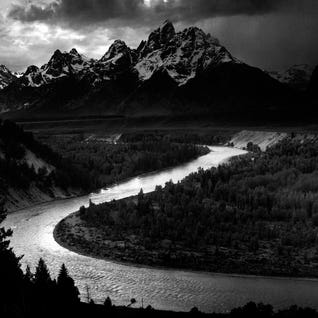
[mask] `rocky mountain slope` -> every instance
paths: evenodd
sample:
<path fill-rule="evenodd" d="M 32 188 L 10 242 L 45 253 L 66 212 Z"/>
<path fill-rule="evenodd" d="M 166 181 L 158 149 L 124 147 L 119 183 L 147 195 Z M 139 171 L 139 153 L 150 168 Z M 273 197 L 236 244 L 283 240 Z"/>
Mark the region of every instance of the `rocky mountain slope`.
<path fill-rule="evenodd" d="M 63 116 L 108 115 L 120 114 L 136 116 L 153 115 L 225 114 L 234 113 L 243 115 L 284 109 L 285 105 L 291 106 L 296 99 L 295 94 L 290 89 L 259 69 L 250 66 L 238 60 L 216 39 L 196 27 L 191 27 L 177 33 L 172 23 L 166 20 L 162 25 L 151 33 L 146 41 L 142 41 L 137 49 L 131 49 L 122 40 L 116 40 L 100 60 L 92 60 L 81 55 L 74 49 L 68 52 L 55 51 L 49 62 L 41 67 L 30 66 L 22 76 L 0 91 L 0 110 L 17 112 L 19 116 Z"/>
<path fill-rule="evenodd" d="M 0 90 L 1 90 L 6 87 L 10 84 L 17 78 L 6 66 L 2 65 L 0 65 Z"/>

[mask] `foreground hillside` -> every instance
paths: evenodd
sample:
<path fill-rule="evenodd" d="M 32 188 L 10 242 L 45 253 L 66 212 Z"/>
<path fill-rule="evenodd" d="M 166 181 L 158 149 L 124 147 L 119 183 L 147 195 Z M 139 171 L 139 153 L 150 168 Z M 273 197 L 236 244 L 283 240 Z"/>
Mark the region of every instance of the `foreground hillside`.
<path fill-rule="evenodd" d="M 116 40 L 100 60 L 92 60 L 80 54 L 73 48 L 69 53 L 56 50 L 50 60 L 40 68 L 36 66 L 30 66 L 21 78 L 11 78 L 5 82 L 0 93 L 0 110 L 9 116 L 26 117 L 49 117 L 103 115 L 155 116 L 205 114 L 222 116 L 232 114 L 239 116 L 262 116 L 269 113 L 291 114 L 294 106 L 305 102 L 299 94 L 261 70 L 250 66 L 235 58 L 217 39 L 194 26 L 177 33 L 171 22 L 165 21 L 162 25 L 151 33 L 146 41 L 142 41 L 137 49 L 131 49 L 122 40 Z M 10 75 L 6 72 L 6 78 Z"/>
<path fill-rule="evenodd" d="M 78 194 L 88 189 L 86 181 L 82 177 L 79 171 L 69 163 L 65 161 L 48 147 L 36 141 L 31 133 L 24 132 L 22 128 L 9 121 L 0 121 L 0 197 L 5 200 L 5 206 L 10 211 L 29 206 L 30 205 L 59 198 L 64 198 L 69 196 Z"/>

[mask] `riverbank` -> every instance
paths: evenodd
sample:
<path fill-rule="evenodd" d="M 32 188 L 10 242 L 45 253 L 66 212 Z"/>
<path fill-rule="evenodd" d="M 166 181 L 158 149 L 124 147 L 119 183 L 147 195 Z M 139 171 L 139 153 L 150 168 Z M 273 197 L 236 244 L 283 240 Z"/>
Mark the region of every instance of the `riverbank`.
<path fill-rule="evenodd" d="M 23 209 L 30 208 L 38 205 L 55 201 L 64 200 L 78 197 L 82 196 L 86 194 L 84 191 L 75 189 L 64 190 L 60 188 L 54 187 L 48 189 L 44 191 L 35 186 L 31 186 L 28 190 L 9 188 L 6 195 L 5 208 L 8 213 L 14 213 L 19 211 Z"/>
<path fill-rule="evenodd" d="M 291 317 L 296 318 L 308 317 L 317 318 L 318 314 L 316 310 L 309 308 L 301 308 L 294 306 L 278 311 L 274 311 L 273 306 L 261 303 L 257 304 L 250 302 L 242 307 L 234 308 L 227 313 L 205 313 L 200 311 L 197 307 L 193 307 L 189 312 L 182 312 L 158 310 L 147 305 L 143 308 L 139 305 L 134 308 L 127 306 L 109 306 L 94 304 L 80 303 L 76 306 L 73 306 L 69 312 L 72 316 L 81 317 L 101 317 L 134 318 L 140 318 L 144 317 L 147 318 L 150 316 L 154 318 L 165 318 L 169 317 L 184 318 L 188 317 L 217 318 L 251 317 L 257 317 L 270 318 L 283 317 L 287 318 Z"/>
<path fill-rule="evenodd" d="M 98 227 L 89 227 L 80 217 L 80 213 L 77 212 L 70 215 L 58 223 L 54 230 L 54 238 L 58 244 L 65 248 L 78 254 L 108 261 L 113 261 L 129 265 L 197 271 L 218 273 L 223 274 L 266 276 L 273 277 L 318 278 L 317 264 L 307 264 L 301 260 L 306 258 L 307 251 L 297 255 L 287 256 L 277 255 L 266 242 L 259 242 L 260 247 L 257 252 L 249 250 L 245 248 L 239 249 L 214 246 L 196 248 L 190 249 L 183 246 L 181 242 L 175 244 L 165 239 L 155 246 L 147 247 L 147 239 L 128 233 L 122 233 L 122 239 L 118 240 L 113 233 L 111 235 L 107 229 Z M 136 201 L 136 197 L 129 197 L 120 201 Z"/>
<path fill-rule="evenodd" d="M 78 163 L 74 159 L 74 164 L 81 179 L 83 186 L 78 188 L 70 188 L 64 189 L 52 183 L 43 183 L 30 182 L 26 187 L 9 186 L 4 193 L 0 193 L 0 200 L 4 196 L 6 212 L 10 213 L 35 206 L 35 205 L 85 195 L 103 188 L 111 187 L 120 182 L 126 182 L 130 179 L 150 172 L 155 173 L 162 169 L 168 169 L 173 167 L 196 159 L 209 153 L 210 149 L 206 146 L 187 144 L 182 143 L 173 145 L 166 148 L 161 143 L 153 143 L 133 144 L 129 147 L 123 144 L 117 146 L 114 141 L 118 139 L 120 135 L 113 135 L 108 138 L 104 138 L 97 141 L 91 138 L 86 139 L 78 143 L 78 149 L 74 150 L 71 145 L 71 157 L 64 156 L 64 152 L 60 154 L 68 163 L 71 162 L 74 156 L 82 156 Z M 89 171 L 87 164 L 92 167 L 92 172 Z M 58 145 L 55 150 L 55 154 L 59 152 Z M 163 147 L 162 151 L 158 150 L 159 146 Z M 36 166 L 32 161 L 29 165 Z M 87 147 L 91 150 L 86 153 Z M 40 161 L 35 155 L 35 160 Z M 95 154 L 101 152 L 98 156 Z M 67 142 L 68 145 L 72 143 Z"/>

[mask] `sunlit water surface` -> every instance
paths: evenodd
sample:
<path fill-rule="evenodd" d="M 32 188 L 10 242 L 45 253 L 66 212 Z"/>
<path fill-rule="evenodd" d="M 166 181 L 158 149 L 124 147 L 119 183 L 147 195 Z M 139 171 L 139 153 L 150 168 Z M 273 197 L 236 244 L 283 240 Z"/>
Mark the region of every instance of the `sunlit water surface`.
<path fill-rule="evenodd" d="M 141 176 L 111 187 L 98 193 L 76 198 L 52 202 L 25 209 L 9 215 L 5 223 L 6 227 L 11 227 L 14 231 L 11 244 L 18 255 L 24 255 L 22 262 L 23 266 L 29 265 L 34 268 L 40 257 L 45 259 L 53 276 L 56 275 L 62 263 L 65 263 L 76 282 L 84 300 L 86 296 L 86 286 L 89 286 L 90 296 L 97 302 L 103 302 L 106 296 L 110 296 L 115 304 L 128 304 L 133 296 L 141 306 L 141 298 L 145 306 L 149 304 L 158 309 L 168 309 L 182 311 L 187 311 L 196 306 L 203 311 L 210 312 L 214 311 L 223 312 L 250 301 L 270 303 L 277 307 L 284 307 L 294 304 L 305 306 L 318 307 L 318 280 L 313 280 L 246 277 L 193 272 L 187 271 L 150 268 L 119 264 L 115 262 L 100 260 L 76 254 L 58 245 L 53 238 L 53 231 L 56 224 L 71 213 L 76 211 L 83 205 L 87 205 L 90 199 L 96 204 L 137 194 L 142 188 L 145 193 L 154 190 L 156 185 L 163 185 L 168 181 L 178 182 L 191 173 L 196 172 L 199 167 L 206 169 L 216 166 L 231 157 L 245 152 L 237 149 L 222 147 L 211 147 L 212 152 L 187 164 L 160 172 Z"/>

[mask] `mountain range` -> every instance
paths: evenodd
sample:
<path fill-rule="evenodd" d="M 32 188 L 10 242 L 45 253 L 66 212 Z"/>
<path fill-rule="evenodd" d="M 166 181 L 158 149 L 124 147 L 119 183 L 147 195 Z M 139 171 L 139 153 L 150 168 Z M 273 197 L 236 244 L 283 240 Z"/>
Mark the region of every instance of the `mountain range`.
<path fill-rule="evenodd" d="M 309 67 L 304 71 L 299 67 L 291 69 L 284 75 L 277 73 L 267 73 L 260 69 L 248 65 L 236 58 L 215 38 L 196 27 L 191 27 L 177 33 L 171 21 L 165 21 L 162 25 L 151 33 L 146 41 L 142 41 L 137 49 L 131 49 L 122 40 L 116 40 L 102 58 L 98 60 L 90 59 L 78 53 L 76 49 L 66 52 L 56 50 L 50 60 L 41 67 L 31 66 L 20 76 L 13 74 L 4 66 L 0 66 L 0 111 L 22 117 L 55 116 L 119 115 L 142 116 L 209 114 L 254 114 L 289 110 L 295 105 L 304 100 L 303 92 L 314 85 L 309 80 Z"/>

